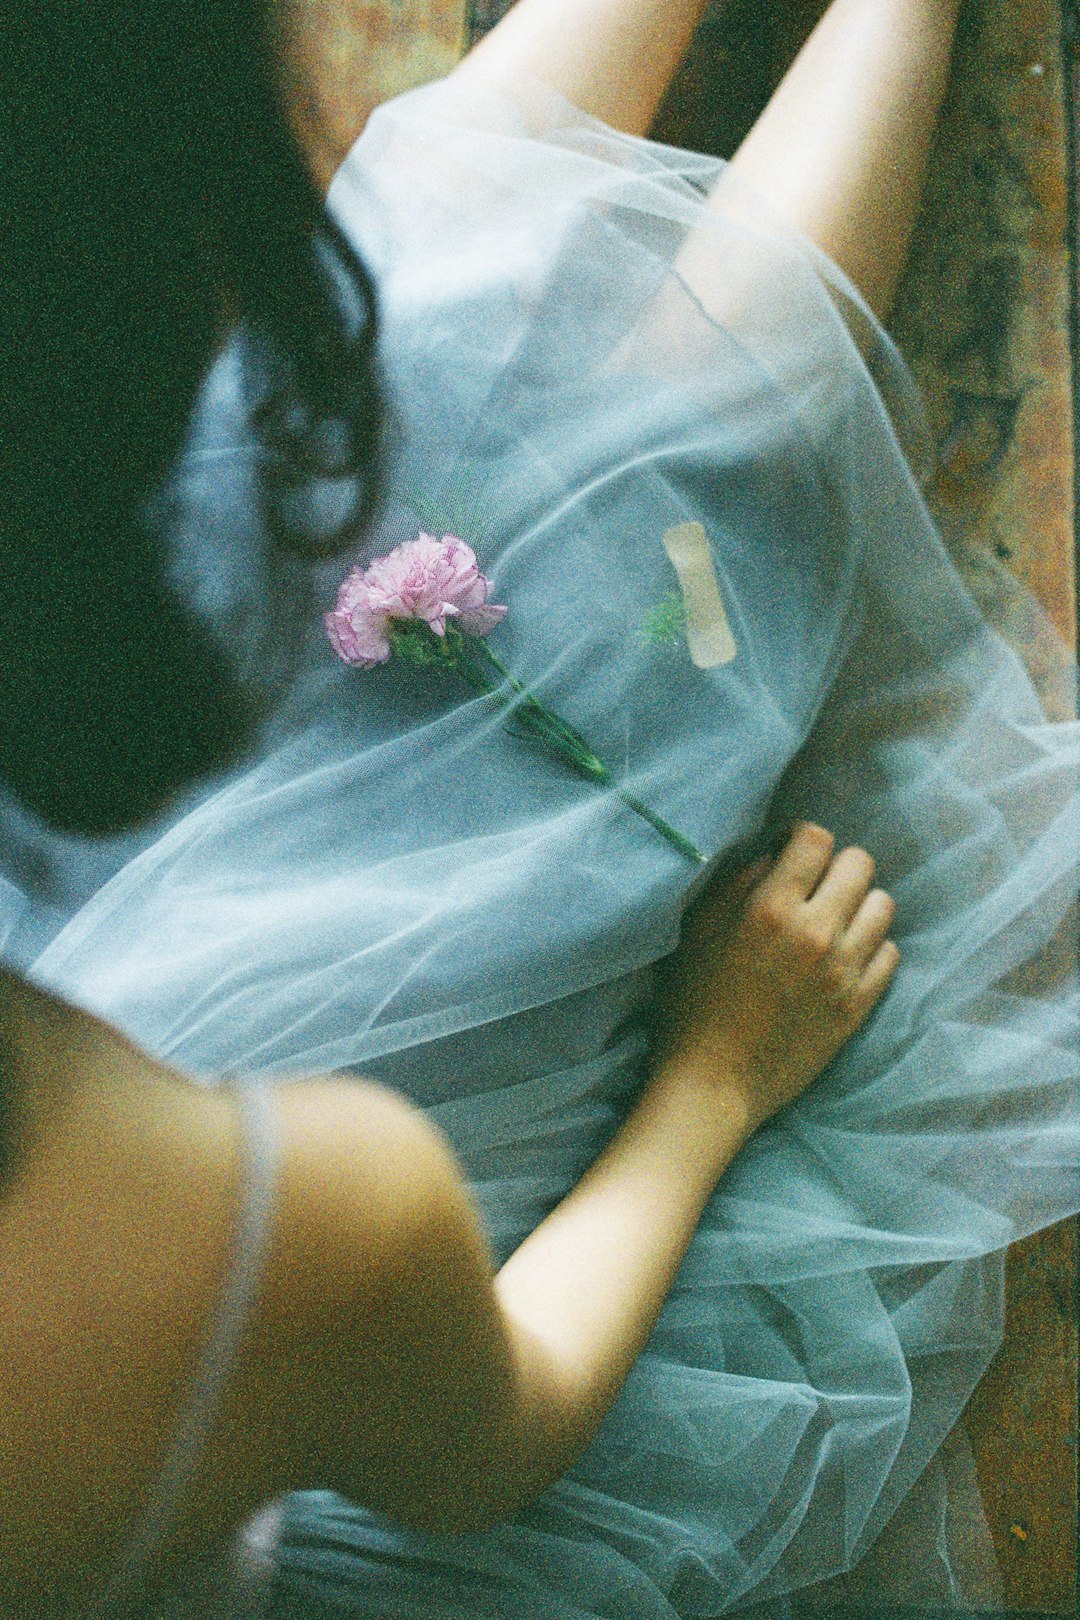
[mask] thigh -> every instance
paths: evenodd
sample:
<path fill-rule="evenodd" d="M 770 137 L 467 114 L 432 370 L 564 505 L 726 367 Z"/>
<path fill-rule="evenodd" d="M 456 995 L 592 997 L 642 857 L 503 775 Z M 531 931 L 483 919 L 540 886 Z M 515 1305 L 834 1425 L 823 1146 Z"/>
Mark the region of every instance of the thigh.
<path fill-rule="evenodd" d="M 478 79 L 495 80 L 509 90 L 540 80 L 556 89 L 577 107 L 621 131 L 642 136 L 648 132 L 664 94 L 692 38 L 706 0 L 518 0 L 494 28 L 479 41 L 450 76 L 447 85 L 460 87 L 462 111 L 468 115 L 471 88 Z"/>
<path fill-rule="evenodd" d="M 739 218 L 746 214 L 744 181 L 778 214 L 820 246 L 850 278 L 879 318 L 888 313 L 917 213 L 929 150 L 947 80 L 959 0 L 834 0 L 733 159 L 708 203 L 714 214 Z M 686 243 L 678 269 L 710 312 L 728 318 L 732 270 L 716 261 L 718 233 L 707 226 Z"/>

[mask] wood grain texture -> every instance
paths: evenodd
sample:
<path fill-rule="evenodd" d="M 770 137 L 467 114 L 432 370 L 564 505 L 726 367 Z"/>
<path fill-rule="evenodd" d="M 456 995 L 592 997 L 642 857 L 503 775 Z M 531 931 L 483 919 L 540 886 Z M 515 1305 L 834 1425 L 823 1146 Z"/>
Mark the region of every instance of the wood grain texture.
<path fill-rule="evenodd" d="M 288 107 L 295 129 L 313 170 L 325 190 L 376 105 L 404 91 L 443 76 L 452 69 L 465 49 L 465 0 L 271 0 Z"/>
<path fill-rule="evenodd" d="M 1055 0 L 968 0 L 961 19 L 951 92 L 943 116 L 923 213 L 892 324 L 927 404 L 942 462 L 931 501 L 951 553 L 985 613 L 1025 660 L 1054 719 L 1076 718 L 1076 694 L 1061 653 L 1076 650 L 1076 604 L 1068 145 L 1061 13 Z M 1006 1271 L 1006 1341 L 971 1402 L 965 1420 L 1001 1573 L 1005 1608 L 1071 1616 L 1076 1612 L 1077 1522 L 1077 1431 L 1076 1222 L 1068 1222 L 1013 1246 Z M 1030 976 L 1075 973 L 1079 921 L 1075 911 Z M 1041 602 L 1063 639 L 1060 647 L 1003 587 L 1008 568 Z"/>

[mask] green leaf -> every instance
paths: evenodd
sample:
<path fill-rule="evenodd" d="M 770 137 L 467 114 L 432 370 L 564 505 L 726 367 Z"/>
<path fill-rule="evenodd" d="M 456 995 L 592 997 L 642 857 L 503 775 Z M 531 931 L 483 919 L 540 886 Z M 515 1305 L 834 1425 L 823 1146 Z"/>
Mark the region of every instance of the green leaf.
<path fill-rule="evenodd" d="M 411 664 L 421 666 L 457 664 L 457 657 L 454 649 L 446 644 L 445 638 L 439 638 L 427 623 L 417 620 L 397 620 L 390 623 L 388 634 L 393 652 Z"/>
<path fill-rule="evenodd" d="M 679 641 L 685 633 L 686 621 L 685 605 L 681 593 L 671 592 L 664 596 L 649 612 L 641 626 L 641 635 L 645 640 L 655 643 L 674 643 Z"/>

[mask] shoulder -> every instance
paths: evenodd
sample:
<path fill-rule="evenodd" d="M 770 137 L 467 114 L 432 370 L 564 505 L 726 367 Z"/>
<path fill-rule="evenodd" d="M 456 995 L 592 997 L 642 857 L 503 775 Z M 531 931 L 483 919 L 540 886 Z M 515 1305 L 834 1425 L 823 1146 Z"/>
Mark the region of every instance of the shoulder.
<path fill-rule="evenodd" d="M 142 1229 L 189 1219 L 189 1205 L 218 1205 L 217 1235 L 227 1237 L 243 1193 L 244 1148 L 234 1087 L 197 1083 L 142 1051 L 119 1031 L 91 1014 L 0 972 L 0 1043 L 19 1121 L 15 1174 L 0 1192 L 0 1233 L 29 1205 L 71 1207 L 93 1197 L 113 1211 L 138 1210 Z M 439 1132 L 403 1096 L 365 1077 L 316 1076 L 266 1083 L 274 1125 L 276 1174 L 272 1218 L 274 1262 L 290 1258 L 288 1248 L 307 1242 L 313 1252 L 343 1245 L 392 1280 L 394 1255 L 432 1232 L 451 1203 L 465 1199 L 453 1155 Z M 151 1189 L 156 1195 L 151 1206 L 139 1200 Z M 289 1283 L 295 1274 L 286 1265 L 281 1280 Z"/>
<path fill-rule="evenodd" d="M 341 1312 L 356 1308 L 356 1285 L 363 1284 L 363 1305 L 370 1316 L 378 1300 L 414 1277 L 423 1254 L 433 1246 L 441 1252 L 443 1235 L 468 1204 L 456 1161 L 440 1133 L 402 1096 L 369 1079 L 316 1078 L 277 1086 L 274 1099 L 282 1151 L 275 1273 L 283 1279 L 284 1310 L 298 1303 L 293 1290 L 303 1286 L 299 1271 L 291 1262 L 303 1253 L 335 1258 L 334 1251 L 347 1250 L 354 1264 L 332 1263 L 328 1270 L 329 1289 L 321 1282 L 321 1301 L 340 1327 Z"/>
<path fill-rule="evenodd" d="M 199 1086 L 150 1059 L 117 1031 L 56 999 L 19 984 L 5 996 L 4 1048 L 18 1091 L 27 1096 L 25 1147 L 14 1176 L 0 1191 L 0 1353 L 6 1372 L 0 1427 L 0 1471 L 17 1484 L 0 1513 L 0 1609 L 15 1616 L 78 1612 L 121 1556 L 154 1496 L 229 1274 L 244 1191 L 244 1149 L 236 1098 L 228 1089 Z M 224 1542 L 262 1502 L 313 1479 L 332 1488 L 343 1444 L 339 1387 L 358 1374 L 357 1353 L 341 1349 L 341 1325 L 349 1319 L 370 1347 L 410 1286 L 408 1261 L 436 1248 L 441 1219 L 457 1195 L 450 1152 L 405 1100 L 372 1083 L 317 1079 L 280 1085 L 272 1097 L 280 1158 L 269 1248 L 242 1338 L 175 1533 L 175 1557 Z"/>
<path fill-rule="evenodd" d="M 0 1195 L 0 1357 L 5 1367 L 5 1396 L 0 1416 L 0 1471 L 18 1487 L 6 1497 L 0 1519 L 0 1610 L 15 1616 L 77 1612 L 114 1565 L 145 1508 L 167 1455 L 225 1271 L 238 1193 L 237 1125 L 226 1098 L 217 1098 L 148 1059 L 116 1031 L 52 996 L 6 977 L 1 989 L 5 1067 L 16 1098 L 18 1153 Z"/>

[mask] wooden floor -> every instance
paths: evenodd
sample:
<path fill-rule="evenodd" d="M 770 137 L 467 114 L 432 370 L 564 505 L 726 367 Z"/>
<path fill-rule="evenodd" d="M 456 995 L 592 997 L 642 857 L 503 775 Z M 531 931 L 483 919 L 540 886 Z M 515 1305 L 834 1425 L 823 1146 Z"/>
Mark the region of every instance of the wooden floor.
<path fill-rule="evenodd" d="M 1029 585 L 1073 649 L 1077 625 L 1071 323 L 1076 258 L 1072 204 L 1080 177 L 1069 170 L 1069 99 L 1080 96 L 1080 54 L 1061 0 L 966 0 L 954 73 L 915 251 L 891 324 L 927 401 L 943 460 L 933 499 L 945 538 L 977 598 L 1028 663 L 1055 718 L 1075 719 L 1075 690 L 1060 681 L 1054 650 L 1019 613 L 1001 622 L 999 582 L 1008 568 Z M 1077 1614 L 1077 1230 L 1070 1221 L 1012 1248 L 1007 1267 L 1007 1340 L 971 1402 L 962 1426 L 971 1444 L 1002 1580 L 1001 1589 L 986 1588 L 981 1612 L 1063 1616 Z M 297 126 L 326 181 L 359 132 L 370 106 L 358 102 L 356 86 L 376 79 L 378 100 L 447 72 L 467 45 L 507 8 L 505 0 L 276 0 Z M 731 152 L 822 7 L 821 0 L 730 0 L 707 13 L 695 45 L 653 131 L 658 138 L 722 154 Z M 804 1595 L 816 1615 L 901 1611 L 881 1601 L 880 1567 L 868 1566 Z M 1075 962 L 1076 928 L 1061 933 L 1061 961 Z M 902 1601 L 918 1607 L 917 1571 Z"/>

